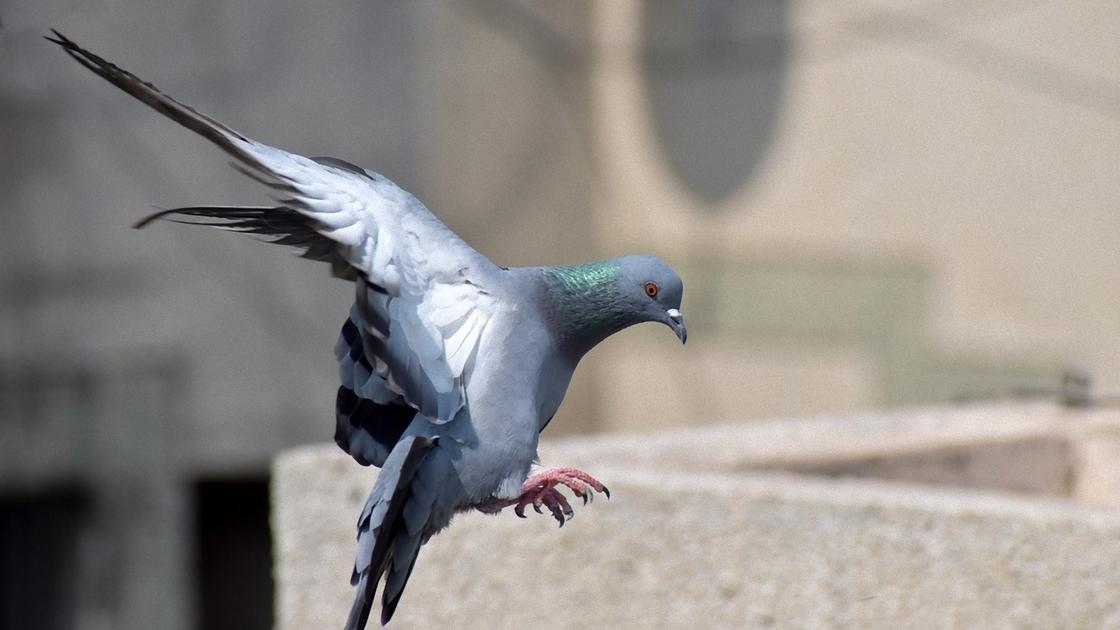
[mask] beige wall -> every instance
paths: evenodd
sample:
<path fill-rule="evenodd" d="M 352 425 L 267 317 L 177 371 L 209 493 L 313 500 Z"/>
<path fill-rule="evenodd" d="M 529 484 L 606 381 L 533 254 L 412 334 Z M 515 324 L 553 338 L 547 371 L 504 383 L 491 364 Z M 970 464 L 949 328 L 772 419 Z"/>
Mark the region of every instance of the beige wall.
<path fill-rule="evenodd" d="M 652 424 L 823 411 L 936 400 L 993 387 L 1056 381 L 1058 367 L 1070 362 L 1087 367 L 1105 387 L 1120 387 L 1120 246 L 1120 179 L 1114 175 L 1120 160 L 1120 71 L 1115 61 L 1120 16 L 1109 3 L 891 3 L 807 1 L 791 3 L 785 26 L 790 44 L 779 119 L 764 161 L 732 196 L 704 204 L 680 182 L 669 163 L 649 105 L 648 73 L 641 71 L 642 2 L 596 4 L 593 31 L 600 62 L 591 69 L 594 132 L 600 183 L 598 236 L 605 252 L 655 249 L 686 270 L 686 316 L 702 322 L 684 353 L 662 334 L 634 333 L 626 343 L 611 344 L 594 361 L 604 373 L 624 365 L 624 383 L 602 399 L 606 424 L 631 428 L 649 427 L 648 407 L 638 402 L 663 391 L 673 419 Z M 706 125 L 682 116 L 679 124 Z"/>

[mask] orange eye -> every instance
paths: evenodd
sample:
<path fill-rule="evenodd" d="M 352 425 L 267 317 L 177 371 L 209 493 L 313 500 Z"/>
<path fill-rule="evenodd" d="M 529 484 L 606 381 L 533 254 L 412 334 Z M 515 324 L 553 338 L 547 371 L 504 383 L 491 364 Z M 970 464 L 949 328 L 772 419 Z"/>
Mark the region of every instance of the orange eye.
<path fill-rule="evenodd" d="M 651 298 L 656 298 L 659 292 L 659 288 L 654 282 L 649 282 L 644 285 L 644 290 L 647 295 Z"/>

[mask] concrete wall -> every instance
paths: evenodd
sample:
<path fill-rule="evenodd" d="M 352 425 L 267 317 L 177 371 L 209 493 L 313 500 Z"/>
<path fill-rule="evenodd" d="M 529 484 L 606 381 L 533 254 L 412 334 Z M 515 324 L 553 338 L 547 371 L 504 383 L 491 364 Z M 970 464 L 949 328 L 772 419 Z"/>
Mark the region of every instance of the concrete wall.
<path fill-rule="evenodd" d="M 706 428 L 692 431 L 566 440 L 542 445 L 544 464 L 582 466 L 610 486 L 613 499 L 576 507 L 577 517 L 558 531 L 550 516 L 464 514 L 423 550 L 393 627 L 612 627 L 635 628 L 723 627 L 828 628 L 899 627 L 1069 628 L 1120 627 L 1120 486 L 1106 487 L 1105 478 L 1116 479 L 1117 459 L 1095 461 L 1080 454 L 1103 434 L 1120 428 L 1120 416 L 1110 411 L 1064 411 L 1046 404 L 966 409 L 937 409 Z M 298 448 L 276 460 L 273 490 L 278 627 L 287 630 L 332 627 L 344 619 L 353 595 L 347 580 L 353 551 L 353 524 L 376 475 L 326 446 Z M 789 473 L 814 468 L 835 478 Z M 1078 503 L 1107 503 L 1109 510 L 1086 508 Z M 928 466 L 905 465 L 921 455 Z"/>

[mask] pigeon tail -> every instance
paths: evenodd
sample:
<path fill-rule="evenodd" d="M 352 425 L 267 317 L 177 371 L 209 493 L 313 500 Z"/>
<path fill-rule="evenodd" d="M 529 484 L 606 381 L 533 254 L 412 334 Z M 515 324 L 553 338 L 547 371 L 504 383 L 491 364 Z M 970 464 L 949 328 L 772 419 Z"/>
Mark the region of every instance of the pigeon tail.
<path fill-rule="evenodd" d="M 358 522 L 358 552 L 351 581 L 357 588 L 357 593 L 346 624 L 345 630 L 364 630 L 381 577 L 386 576 L 382 607 L 381 624 L 387 624 L 392 617 L 413 567 L 421 545 L 423 532 L 409 522 L 422 519 L 411 518 L 420 504 L 421 511 L 430 510 L 432 497 L 430 491 L 413 483 L 422 464 L 439 439 L 409 436 L 402 439 L 393 449 L 385 463 Z"/>

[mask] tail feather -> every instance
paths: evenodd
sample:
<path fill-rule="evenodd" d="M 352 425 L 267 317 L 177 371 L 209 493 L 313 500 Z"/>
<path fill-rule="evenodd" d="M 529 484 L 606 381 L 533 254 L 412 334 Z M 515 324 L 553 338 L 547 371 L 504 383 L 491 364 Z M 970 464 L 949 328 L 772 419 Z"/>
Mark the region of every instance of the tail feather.
<path fill-rule="evenodd" d="M 414 536 L 403 540 L 401 544 L 395 545 L 393 562 L 389 569 L 383 596 L 381 615 L 381 624 L 386 625 L 393 616 L 415 564 L 421 544 L 419 536 Z M 407 559 L 407 564 L 402 560 Z"/>
<path fill-rule="evenodd" d="M 423 438 L 411 436 L 402 439 L 390 454 L 359 520 L 359 555 L 356 559 L 353 578 L 357 578 L 357 593 L 346 624 L 346 630 L 362 630 L 367 622 L 381 577 L 388 572 L 386 588 L 383 595 L 382 624 L 389 623 L 419 551 L 420 536 L 410 536 L 404 523 L 403 507 L 411 495 L 411 484 L 425 457 L 438 443 L 438 438 Z M 373 539 L 372 549 L 369 544 L 371 535 Z M 406 564 L 407 568 L 403 570 L 397 568 Z"/>

